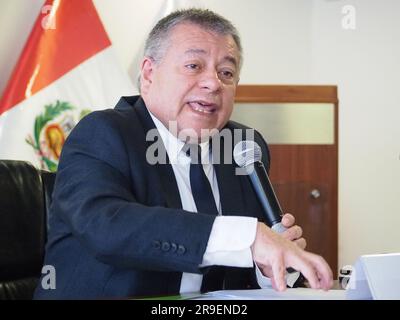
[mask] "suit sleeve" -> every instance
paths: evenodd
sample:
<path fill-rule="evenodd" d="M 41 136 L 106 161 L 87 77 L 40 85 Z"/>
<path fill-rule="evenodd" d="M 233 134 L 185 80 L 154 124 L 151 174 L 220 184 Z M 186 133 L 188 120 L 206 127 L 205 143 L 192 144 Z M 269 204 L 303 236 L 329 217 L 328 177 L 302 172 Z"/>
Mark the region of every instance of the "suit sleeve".
<path fill-rule="evenodd" d="M 112 120 L 116 115 L 111 112 L 94 112 L 83 119 L 71 133 L 64 145 L 57 174 L 51 213 L 57 215 L 81 244 L 81 246 L 102 263 L 125 268 L 137 268 L 149 270 L 165 271 L 202 272 L 199 269 L 215 217 L 202 214 L 195 214 L 182 210 L 159 207 L 150 207 L 139 203 L 132 189 L 131 178 L 131 161 L 125 145 L 127 139 L 123 139 L 117 121 Z M 136 169 L 140 171 L 140 163 Z"/>

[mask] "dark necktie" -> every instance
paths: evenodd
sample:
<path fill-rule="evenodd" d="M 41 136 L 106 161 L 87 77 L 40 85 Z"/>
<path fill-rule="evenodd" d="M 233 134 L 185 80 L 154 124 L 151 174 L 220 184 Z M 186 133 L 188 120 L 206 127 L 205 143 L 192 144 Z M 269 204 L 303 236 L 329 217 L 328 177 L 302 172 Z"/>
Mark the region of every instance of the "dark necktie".
<path fill-rule="evenodd" d="M 186 154 L 191 158 L 190 173 L 190 181 L 192 193 L 196 206 L 197 212 L 215 215 L 218 215 L 218 211 L 210 183 L 204 171 L 201 161 L 201 147 L 198 145 L 186 145 Z M 222 289 L 225 268 L 220 266 L 214 266 L 208 268 L 207 272 L 203 276 L 201 292 L 213 291 Z"/>
<path fill-rule="evenodd" d="M 210 183 L 204 171 L 203 166 L 201 162 L 201 149 L 200 145 L 186 145 L 187 150 L 186 151 L 187 155 L 191 157 L 190 174 L 190 181 L 192 193 L 196 206 L 197 212 L 209 214 L 214 215 L 218 215 L 218 210 L 215 201 Z"/>

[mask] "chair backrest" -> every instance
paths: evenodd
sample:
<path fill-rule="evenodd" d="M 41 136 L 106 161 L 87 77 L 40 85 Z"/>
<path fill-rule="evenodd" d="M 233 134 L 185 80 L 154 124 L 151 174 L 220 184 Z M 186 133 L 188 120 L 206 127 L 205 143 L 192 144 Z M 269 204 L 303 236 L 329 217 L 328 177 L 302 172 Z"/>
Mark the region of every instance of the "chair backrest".
<path fill-rule="evenodd" d="M 41 273 L 44 255 L 44 251 L 47 234 L 47 209 L 51 202 L 51 194 L 56 174 L 39 171 L 29 163 L 24 161 L 8 160 L 0 160 L 0 299 L 31 299 Z"/>

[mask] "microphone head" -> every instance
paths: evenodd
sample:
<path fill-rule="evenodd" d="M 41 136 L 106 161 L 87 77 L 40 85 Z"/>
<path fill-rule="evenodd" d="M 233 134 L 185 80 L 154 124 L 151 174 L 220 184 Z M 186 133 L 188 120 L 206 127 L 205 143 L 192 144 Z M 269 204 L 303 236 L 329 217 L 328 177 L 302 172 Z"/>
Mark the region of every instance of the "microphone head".
<path fill-rule="evenodd" d="M 262 156 L 262 152 L 260 147 L 256 142 L 249 140 L 244 140 L 236 144 L 234 148 L 233 153 L 234 160 L 239 167 L 245 167 L 254 163 L 257 162 L 261 161 Z"/>

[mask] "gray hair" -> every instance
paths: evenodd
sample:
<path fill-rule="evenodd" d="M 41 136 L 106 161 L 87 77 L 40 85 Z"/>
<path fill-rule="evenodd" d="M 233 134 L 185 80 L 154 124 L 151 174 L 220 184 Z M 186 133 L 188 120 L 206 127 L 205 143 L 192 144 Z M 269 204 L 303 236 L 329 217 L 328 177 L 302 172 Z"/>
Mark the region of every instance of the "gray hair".
<path fill-rule="evenodd" d="M 237 30 L 232 23 L 220 15 L 212 11 L 207 9 L 192 8 L 175 11 L 158 21 L 151 31 L 146 41 L 144 51 L 144 56 L 152 58 L 155 62 L 159 62 L 162 58 L 167 48 L 170 33 L 173 28 L 179 24 L 186 23 L 190 23 L 199 26 L 204 29 L 221 35 L 231 35 L 239 51 L 239 70 L 243 62 L 242 49 L 240 37 Z M 139 90 L 140 88 L 140 76 L 139 78 Z"/>

